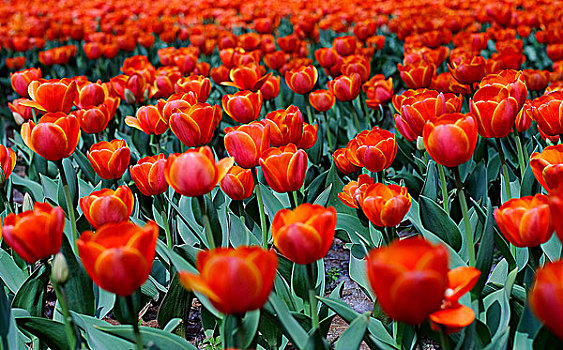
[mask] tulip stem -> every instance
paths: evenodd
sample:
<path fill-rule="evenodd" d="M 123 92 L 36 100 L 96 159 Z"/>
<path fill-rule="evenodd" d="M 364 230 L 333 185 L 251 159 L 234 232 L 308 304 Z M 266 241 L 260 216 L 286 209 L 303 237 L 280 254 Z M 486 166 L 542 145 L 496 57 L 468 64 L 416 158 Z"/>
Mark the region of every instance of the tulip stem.
<path fill-rule="evenodd" d="M 236 316 L 237 322 L 237 337 L 238 349 L 242 350 L 246 350 L 247 349 L 246 345 L 245 332 L 243 317 L 242 315 L 238 315 Z"/>
<path fill-rule="evenodd" d="M 525 170 L 526 168 L 524 154 L 520 136 L 515 126 L 514 127 L 514 137 L 516 141 L 517 150 L 518 154 L 519 165 L 521 174 L 521 180 L 525 179 L 524 178 Z"/>
<path fill-rule="evenodd" d="M 78 248 L 77 245 L 78 234 L 77 231 L 75 215 L 74 210 L 74 206 L 72 200 L 68 182 L 62 160 L 58 160 L 57 163 L 64 191 L 68 215 L 69 215 L 69 219 L 71 223 L 73 243 L 76 252 Z"/>
<path fill-rule="evenodd" d="M 202 214 L 202 218 L 206 236 L 207 241 L 209 250 L 210 249 L 214 249 L 215 248 L 215 244 L 213 234 L 211 227 L 211 225 L 204 196 L 197 196 L 200 207 L 200 210 Z"/>
<path fill-rule="evenodd" d="M 74 349 L 76 345 L 76 341 L 74 324 L 68 307 L 68 303 L 65 291 L 64 286 L 59 283 L 55 281 L 51 280 L 54 289 L 56 294 L 57 299 L 59 302 L 63 316 L 65 325 L 65 331 L 69 345 L 69 349 Z"/>
<path fill-rule="evenodd" d="M 441 185 L 442 196 L 443 200 L 443 207 L 446 213 L 449 215 L 449 199 L 445 174 L 443 165 L 439 164 L 438 163 L 438 168 Z"/>
<path fill-rule="evenodd" d="M 504 180 L 506 190 L 507 198 L 507 199 L 511 199 L 512 197 L 511 193 L 510 182 L 507 164 L 505 156 L 502 147 L 501 143 L 499 138 L 495 138 L 496 144 L 498 149 L 499 155 L 501 161 Z"/>
<path fill-rule="evenodd" d="M 255 194 L 257 198 L 259 212 L 261 224 L 263 244 L 263 246 L 266 250 L 268 247 L 268 232 L 265 213 L 262 196 L 261 194 L 260 183 L 258 179 L 257 172 L 257 168 L 255 167 L 252 172 L 254 180 L 255 186 Z"/>
<path fill-rule="evenodd" d="M 460 205 L 462 210 L 465 227 L 465 231 L 468 248 L 469 262 L 469 266 L 475 266 L 475 252 L 473 235 L 471 229 L 471 225 L 469 219 L 468 208 L 464 190 L 459 169 L 459 165 L 458 167 L 453 168 L 455 176 L 459 199 Z"/>
<path fill-rule="evenodd" d="M 313 272 L 313 264 L 316 263 L 306 264 L 306 268 L 309 288 L 309 301 L 311 310 L 312 328 L 314 329 L 318 328 L 320 324 L 319 321 L 317 307 L 317 301 L 315 288 L 316 282 Z"/>
<path fill-rule="evenodd" d="M 166 238 L 166 242 L 169 249 L 173 249 L 173 245 L 171 232 L 167 214 L 167 208 L 165 205 L 166 201 L 163 196 L 163 194 L 159 194 L 157 198 L 160 203 L 162 208 L 161 211 L 161 215 L 165 232 Z"/>
<path fill-rule="evenodd" d="M 442 326 L 440 332 L 439 331 L 440 335 L 441 346 L 443 350 L 450 350 L 450 344 L 449 339 L 446 333 L 445 327 Z"/>
<path fill-rule="evenodd" d="M 378 173 L 378 179 L 380 183 L 385 184 L 385 170 L 383 170 Z"/>
<path fill-rule="evenodd" d="M 291 207 L 294 209 L 296 209 L 298 205 L 298 202 L 297 191 L 291 191 L 291 193 L 292 193 L 290 197 Z"/>
<path fill-rule="evenodd" d="M 306 106 L 308 122 L 311 126 L 313 122 L 313 120 L 312 112 L 310 104 L 307 103 L 307 100 L 306 102 Z"/>
<path fill-rule="evenodd" d="M 359 118 L 356 111 L 352 101 L 349 101 L 349 102 L 351 109 L 354 121 L 354 122 L 356 126 L 357 131 L 359 132 L 361 131 L 361 127 L 359 122 Z"/>
<path fill-rule="evenodd" d="M 334 150 L 332 138 L 332 135 L 330 129 L 330 122 L 329 117 L 327 111 L 324 111 L 323 113 L 325 118 L 326 124 L 326 133 L 329 146 L 329 152 L 333 152 Z"/>
<path fill-rule="evenodd" d="M 127 307 L 128 307 L 131 318 L 133 329 L 135 335 L 136 345 L 137 350 L 143 350 L 144 347 L 142 339 L 142 336 L 139 329 L 138 318 L 138 314 L 135 309 L 132 295 L 130 295 L 125 298 L 127 303 Z"/>
<path fill-rule="evenodd" d="M 155 145 L 156 149 L 156 153 L 157 155 L 161 153 L 161 149 L 160 140 L 158 136 L 153 134 L 151 134 L 151 140 L 149 141 Z"/>

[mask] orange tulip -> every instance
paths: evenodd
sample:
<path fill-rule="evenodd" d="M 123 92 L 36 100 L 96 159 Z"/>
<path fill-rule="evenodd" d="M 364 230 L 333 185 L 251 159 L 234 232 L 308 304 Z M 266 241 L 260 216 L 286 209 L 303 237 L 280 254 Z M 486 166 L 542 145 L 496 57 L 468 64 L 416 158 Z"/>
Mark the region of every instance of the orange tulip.
<path fill-rule="evenodd" d="M 460 55 L 450 60 L 450 64 L 448 66 L 450 72 L 455 79 L 462 84 L 471 84 L 480 81 L 485 75 L 485 67 L 486 63 L 485 59 L 481 56 L 477 56 L 469 57 L 465 55 Z"/>
<path fill-rule="evenodd" d="M 332 48 L 322 47 L 324 48 L 317 49 L 315 52 L 315 57 L 320 66 L 324 68 L 329 68 L 336 64 L 338 56 L 339 56 L 337 52 Z"/>
<path fill-rule="evenodd" d="M 263 100 L 267 101 L 275 99 L 279 94 L 280 90 L 280 82 L 281 80 L 279 76 L 274 76 L 272 75 L 266 80 L 262 86 L 259 91 L 261 92 L 263 99 Z"/>
<path fill-rule="evenodd" d="M 207 100 L 210 94 L 211 85 L 209 79 L 201 75 L 193 75 L 189 77 L 180 78 L 175 84 L 175 93 L 187 93 L 191 91 L 197 96 L 198 102 L 203 103 Z"/>
<path fill-rule="evenodd" d="M 359 200 L 363 193 L 368 189 L 370 185 L 374 184 L 375 182 L 369 175 L 365 174 L 360 174 L 357 181 L 351 181 L 343 187 L 343 191 L 337 194 L 342 203 L 349 207 L 357 209 L 359 208 Z"/>
<path fill-rule="evenodd" d="M 137 164 L 129 167 L 129 171 L 132 179 L 139 190 L 146 196 L 158 195 L 163 193 L 167 190 L 169 186 L 165 179 L 164 170 L 166 159 L 163 153 L 155 156 L 145 157 L 140 159 Z"/>
<path fill-rule="evenodd" d="M 42 203 L 36 202 L 33 210 L 29 210 L 18 214 L 10 213 L 5 217 L 1 233 L 4 240 L 18 255 L 28 263 L 33 264 L 39 260 L 48 258 L 52 255 L 57 254 L 61 247 L 65 218 L 63 210 L 59 207 L 53 207 L 47 203 Z"/>
<path fill-rule="evenodd" d="M 396 156 L 397 150 L 396 135 L 388 131 L 375 126 L 372 130 L 364 130 L 348 143 L 347 147 L 347 156 L 351 163 L 359 167 L 364 167 L 373 172 L 379 172 L 390 167 Z"/>
<path fill-rule="evenodd" d="M 55 113 L 48 113 L 43 116 L 36 125 L 32 120 L 22 125 L 21 132 L 22 139 L 27 146 L 40 156 L 48 160 L 56 161 L 70 156 L 74 151 L 80 138 L 80 125 L 78 119 L 74 116 L 59 112 Z"/>
<path fill-rule="evenodd" d="M 123 185 L 118 187 L 115 191 L 110 189 L 102 189 L 91 193 L 90 195 L 80 198 L 79 203 L 81 210 L 88 221 L 94 228 L 98 228 L 108 223 L 115 223 L 127 221 L 132 213 L 134 204 L 134 197 L 129 187 Z"/>
<path fill-rule="evenodd" d="M 99 142 L 91 146 L 90 151 L 86 154 L 94 170 L 98 176 L 103 179 L 116 179 L 120 178 L 126 170 L 129 164 L 131 152 L 124 140 L 119 140 L 115 139 L 110 142 L 104 141 Z"/>
<path fill-rule="evenodd" d="M 518 132 L 523 132 L 529 129 L 532 123 L 534 110 L 532 104 L 532 100 L 526 100 L 522 108 L 519 112 L 516 118 L 516 128 Z"/>
<path fill-rule="evenodd" d="M 150 86 L 146 79 L 141 73 L 135 73 L 131 76 L 123 75 L 119 75 L 110 79 L 111 85 L 116 94 L 123 100 L 125 100 L 128 104 L 132 104 L 139 103 L 144 101 L 147 93 Z"/>
<path fill-rule="evenodd" d="M 169 122 L 173 113 L 179 112 L 185 109 L 188 109 L 192 106 L 198 103 L 197 101 L 197 97 L 194 92 L 190 92 L 183 94 L 174 94 L 170 96 L 167 100 L 159 99 L 157 102 L 157 107 L 161 115 L 166 123 L 170 123 Z"/>
<path fill-rule="evenodd" d="M 224 140 L 226 150 L 231 155 L 239 166 L 246 169 L 253 168 L 259 165 L 259 160 L 263 152 L 270 148 L 270 130 L 269 125 L 265 125 L 258 122 L 253 122 L 249 124 L 231 128 L 231 127 L 226 128 Z"/>
<path fill-rule="evenodd" d="M 355 36 L 350 35 L 346 36 L 336 37 L 333 41 L 333 47 L 339 55 L 344 57 L 348 56 L 352 54 L 356 51 L 357 44 L 357 40 Z"/>
<path fill-rule="evenodd" d="M 214 132 L 220 121 L 222 116 L 221 108 L 216 105 L 212 105 L 205 103 L 198 103 L 188 108 L 181 108 L 171 115 L 169 124 L 172 131 L 185 146 L 192 147 L 197 147 L 209 143 L 213 136 Z"/>
<path fill-rule="evenodd" d="M 439 164 L 449 167 L 454 167 L 462 164 L 470 160 L 476 147 L 478 136 L 476 122 L 472 114 L 450 113 L 442 115 L 433 121 L 427 121 L 423 130 L 423 139 L 426 151 Z"/>
<path fill-rule="evenodd" d="M 538 126 L 546 135 L 553 136 L 563 134 L 563 91 L 554 91 L 533 100 L 534 112 L 532 115 Z"/>
<path fill-rule="evenodd" d="M 430 314 L 439 309 L 446 290 L 448 286 L 448 251 L 443 245 L 433 245 L 419 237 L 393 241 L 389 246 L 373 249 L 367 257 L 367 275 L 372 289 L 377 297 L 378 302 L 385 313 L 394 320 L 415 325 L 424 322 Z"/>
<path fill-rule="evenodd" d="M 161 135 L 168 130 L 168 120 L 165 118 L 163 116 L 157 107 L 153 106 L 143 106 L 138 109 L 136 113 L 136 117 L 128 116 L 125 118 L 125 122 L 128 126 L 133 127 L 144 132 L 145 133 L 151 135 Z"/>
<path fill-rule="evenodd" d="M 343 74 L 349 76 L 354 73 L 358 73 L 360 76 L 362 84 L 363 83 L 367 82 L 369 78 L 370 72 L 370 61 L 366 57 L 359 55 L 351 55 L 345 58 L 344 58 L 341 70 Z"/>
<path fill-rule="evenodd" d="M 549 71 L 529 69 L 525 69 L 523 72 L 523 76 L 525 80 L 526 84 L 528 90 L 533 91 L 543 91 L 549 84 Z"/>
<path fill-rule="evenodd" d="M 393 81 L 391 77 L 385 80 L 385 76 L 381 74 L 378 74 L 374 76 L 363 85 L 363 90 L 367 96 L 366 104 L 369 108 L 374 109 L 378 109 L 380 105 L 388 101 L 392 98 L 393 94 Z"/>
<path fill-rule="evenodd" d="M 361 87 L 361 76 L 357 73 L 353 73 L 349 76 L 345 75 L 338 76 L 336 79 L 331 80 L 327 83 L 328 87 L 332 92 L 335 96 L 337 100 L 344 102 L 354 100 L 358 95 L 360 91 Z"/>
<path fill-rule="evenodd" d="M 489 85 L 495 86 L 500 89 L 505 88 L 508 90 L 508 95 L 516 100 L 518 104 L 518 109 L 522 108 L 526 100 L 527 93 L 527 89 L 524 77 L 524 75 L 519 71 L 508 69 L 500 71 L 498 74 L 490 74 L 484 77 L 479 84 L 479 88 L 483 88 Z"/>
<path fill-rule="evenodd" d="M 92 134 L 99 133 L 105 130 L 111 118 L 107 107 L 103 103 L 100 107 L 94 106 L 86 109 L 82 109 L 74 111 L 71 114 L 76 116 L 79 122 L 82 131 L 88 134 Z"/>
<path fill-rule="evenodd" d="M 233 315 L 242 315 L 249 311 L 261 308 L 266 302 L 272 289 L 278 264 L 277 254 L 272 250 L 265 250 L 256 246 L 249 247 L 241 246 L 236 249 L 230 248 L 219 248 L 199 252 L 196 261 L 196 266 L 200 274 L 198 275 L 183 271 L 179 272 L 180 283 L 187 289 L 199 292 L 207 296 L 215 308 L 221 313 Z"/>
<path fill-rule="evenodd" d="M 298 144 L 303 136 L 303 119 L 302 114 L 298 107 L 292 105 L 284 110 L 282 109 L 271 112 L 266 115 L 266 119 L 259 121 L 265 125 L 269 125 L 270 129 L 271 145 L 275 147 L 286 145 L 290 143 Z"/>
<path fill-rule="evenodd" d="M 563 329 L 561 326 L 563 323 L 563 285 L 561 282 L 563 279 L 563 260 L 559 260 L 554 262 L 548 263 L 536 271 L 534 282 L 530 291 L 528 299 L 530 307 L 533 312 L 541 322 L 545 324 L 553 333 L 563 340 Z"/>
<path fill-rule="evenodd" d="M 237 166 L 233 166 L 225 176 L 220 182 L 220 188 L 233 200 L 243 200 L 250 197 L 252 195 L 254 188 L 254 182 L 252 173 L 252 169 L 245 169 L 241 167 Z"/>
<path fill-rule="evenodd" d="M 193 72 L 198 62 L 198 57 L 195 55 L 191 53 L 188 53 L 184 54 L 175 54 L 173 58 L 175 64 L 179 69 L 183 75 L 188 75 Z"/>
<path fill-rule="evenodd" d="M 479 133 L 482 137 L 493 138 L 491 137 L 500 138 L 506 137 L 512 130 L 519 110 L 518 102 L 515 97 L 510 96 L 508 88 L 490 85 L 486 85 L 478 90 L 470 101 L 470 110 L 477 119 Z"/>
<path fill-rule="evenodd" d="M 263 74 L 259 66 L 255 64 L 249 64 L 249 65 L 232 68 L 229 75 L 231 82 L 223 82 L 222 85 L 230 86 L 234 86 L 240 90 L 249 90 L 255 92 L 259 90 L 262 86 L 269 78 L 271 74 L 261 75 Z"/>
<path fill-rule="evenodd" d="M 540 153 L 536 152 L 531 155 L 530 160 L 530 166 L 534 175 L 543 188 L 550 192 L 561 187 L 563 176 L 563 144 L 552 146 L 548 146 Z"/>
<path fill-rule="evenodd" d="M 433 77 L 435 73 L 436 69 L 435 65 L 424 60 L 419 60 L 418 62 L 409 64 L 404 66 L 402 64 L 398 64 L 398 69 L 400 73 L 401 78 L 410 89 L 425 88 L 430 86 Z"/>
<path fill-rule="evenodd" d="M 18 56 L 16 57 L 8 58 L 7 57 L 5 62 L 8 69 L 13 71 L 18 70 L 20 70 L 25 65 L 26 61 L 26 57 L 24 56 Z"/>
<path fill-rule="evenodd" d="M 380 227 L 393 227 L 398 225 L 403 219 L 410 209 L 411 203 L 411 198 L 406 187 L 402 187 L 394 184 L 386 185 L 379 183 L 374 183 L 362 192 L 358 200 L 358 202 L 364 213 L 373 224 Z"/>
<path fill-rule="evenodd" d="M 547 196 L 542 194 L 537 194 L 534 196 L 530 196 L 519 198 L 513 198 L 502 204 L 499 208 L 494 211 L 495 219 L 502 233 L 508 241 L 518 247 L 534 247 L 546 242 L 551 238 L 554 230 L 551 213 Z"/>
<path fill-rule="evenodd" d="M 315 145 L 318 138 L 318 126 L 317 124 L 313 125 L 311 125 L 307 123 L 303 123 L 303 129 L 302 136 L 298 144 L 297 145 L 298 148 L 303 149 L 308 149 L 314 146 Z"/>
<path fill-rule="evenodd" d="M 260 91 L 254 92 L 246 90 L 247 91 L 240 91 L 232 95 L 225 94 L 222 98 L 222 102 L 223 108 L 228 115 L 236 121 L 240 123 L 248 123 L 259 118 L 263 102 L 262 94 Z"/>
<path fill-rule="evenodd" d="M 457 333 L 463 328 L 470 325 L 474 321 L 475 317 L 473 310 L 469 307 L 459 303 L 459 299 L 473 288 L 479 279 L 481 272 L 477 269 L 473 267 L 458 267 L 448 272 L 448 284 L 440 310 L 434 312 L 430 315 L 431 325 L 432 329 L 439 331 L 444 326 L 447 333 Z"/>
<path fill-rule="evenodd" d="M 50 113 L 61 112 L 66 114 L 69 113 L 73 105 L 75 97 L 77 93 L 76 82 L 72 81 L 68 85 L 58 80 L 33 80 L 28 87 L 28 92 L 32 101 L 26 102 L 25 105 Z"/>
<path fill-rule="evenodd" d="M 12 149 L 7 147 L 3 145 L 0 145 L 0 166 L 3 172 L 3 177 L 1 182 L 0 180 L 0 186 L 3 186 L 5 179 L 9 178 L 15 167 L 17 158 L 16 153 Z"/>
<path fill-rule="evenodd" d="M 12 101 L 8 103 L 8 106 L 16 123 L 20 125 L 29 120 L 33 118 L 33 113 L 32 108 L 23 104 L 29 102 L 29 100 L 25 98 L 20 98 Z"/>
<path fill-rule="evenodd" d="M 31 82 L 37 80 L 41 78 L 41 72 L 40 68 L 30 68 L 18 72 L 10 73 L 10 79 L 11 85 L 14 91 L 18 94 L 23 97 L 28 97 L 28 88 Z"/>
<path fill-rule="evenodd" d="M 196 149 L 191 149 L 181 154 L 170 154 L 165 165 L 165 178 L 169 185 L 173 187 L 175 191 L 185 196 L 194 197 L 201 196 L 212 191 L 215 186 L 222 180 L 234 163 L 234 158 L 224 158 L 217 162 L 212 151 L 207 145 Z"/>
<path fill-rule="evenodd" d="M 329 90 L 314 90 L 309 95 L 309 102 L 313 108 L 318 111 L 323 112 L 330 110 L 334 106 L 336 99 L 333 93 Z"/>
<path fill-rule="evenodd" d="M 129 296 L 147 280 L 152 268 L 158 236 L 158 225 L 153 221 L 149 221 L 145 226 L 141 227 L 129 222 L 113 223 L 105 225 L 97 230 L 96 233 L 89 231 L 82 233 L 77 241 L 79 255 L 86 272 L 100 288 L 120 296 Z"/>
<path fill-rule="evenodd" d="M 347 156 L 347 152 L 346 148 L 340 148 L 335 151 L 332 156 L 334 161 L 334 163 L 338 170 L 344 174 L 347 175 L 360 170 L 361 168 L 351 163 Z"/>
<path fill-rule="evenodd" d="M 265 152 L 263 154 L 259 161 L 266 181 L 273 190 L 280 193 L 295 191 L 299 189 L 303 186 L 307 169 L 308 159 L 306 152 L 301 149 L 298 150 L 296 146 L 291 143 L 285 146 L 275 148 L 271 148 Z"/>
<path fill-rule="evenodd" d="M 103 54 L 103 47 L 97 42 L 87 42 L 83 44 L 83 48 L 84 52 L 90 61 L 91 60 L 96 60 L 100 58 Z"/>
<path fill-rule="evenodd" d="M 83 109 L 91 107 L 99 106 L 104 103 L 107 97 L 109 97 L 109 93 L 107 85 L 103 85 L 100 83 L 89 83 L 85 85 L 78 88 L 78 93 L 76 97 L 75 103 L 79 109 Z"/>
<path fill-rule="evenodd" d="M 312 65 L 307 65 L 309 66 L 304 66 L 290 70 L 285 73 L 285 80 L 289 88 L 294 92 L 301 95 L 309 93 L 314 87 L 318 79 L 318 73 L 316 68 Z"/>
<path fill-rule="evenodd" d="M 274 244 L 279 251 L 287 258 L 295 263 L 304 265 L 312 263 L 325 257 L 332 244 L 334 237 L 337 218 L 336 211 L 333 207 L 326 208 L 322 206 L 308 203 L 303 203 L 293 210 L 289 209 L 283 209 L 277 212 L 272 222 L 272 236 Z"/>

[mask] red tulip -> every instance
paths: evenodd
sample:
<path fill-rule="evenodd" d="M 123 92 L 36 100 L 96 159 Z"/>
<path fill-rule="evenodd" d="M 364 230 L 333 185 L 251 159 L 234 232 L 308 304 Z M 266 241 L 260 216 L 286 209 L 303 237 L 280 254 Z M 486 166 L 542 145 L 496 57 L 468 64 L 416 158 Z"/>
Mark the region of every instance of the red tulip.
<path fill-rule="evenodd" d="M 129 187 L 122 185 L 115 190 L 107 189 L 103 189 L 93 192 L 88 196 L 80 198 L 79 203 L 81 210 L 88 221 L 94 228 L 98 228 L 108 223 L 115 223 L 127 221 L 132 213 L 134 204 L 134 197 Z"/>

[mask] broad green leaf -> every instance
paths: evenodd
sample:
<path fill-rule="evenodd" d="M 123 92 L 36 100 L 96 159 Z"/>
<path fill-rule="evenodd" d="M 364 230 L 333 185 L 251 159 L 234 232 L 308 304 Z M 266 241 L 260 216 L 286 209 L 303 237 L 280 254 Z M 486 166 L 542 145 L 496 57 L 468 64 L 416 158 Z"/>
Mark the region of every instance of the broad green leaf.
<path fill-rule="evenodd" d="M 305 349 L 308 341 L 308 335 L 295 318 L 292 316 L 284 302 L 275 294 L 277 293 L 271 293 L 270 297 L 268 302 L 274 310 L 278 319 L 284 330 L 284 333 L 298 349 Z"/>
<path fill-rule="evenodd" d="M 15 262 L 11 256 L 4 250 L 0 249 L 0 279 L 2 279 L 8 288 L 15 294 L 24 282 L 26 278 L 25 273 L 21 269 Z"/>
<path fill-rule="evenodd" d="M 166 332 L 160 329 L 147 327 L 140 327 L 140 331 L 143 343 L 145 347 L 148 347 L 151 342 L 160 349 L 181 349 L 196 350 L 197 348 L 183 338 L 171 333 Z M 119 338 L 127 340 L 131 342 L 135 341 L 135 337 L 132 326 L 123 325 L 119 326 L 93 326 L 102 331 L 115 336 Z"/>
<path fill-rule="evenodd" d="M 65 331 L 65 324 L 41 317 L 31 317 L 20 317 L 15 319 L 20 328 L 36 336 L 48 345 L 53 350 L 68 350 L 69 348 Z"/>
<path fill-rule="evenodd" d="M 440 206 L 430 199 L 421 195 L 419 198 L 419 203 L 420 217 L 423 225 L 426 229 L 439 237 L 457 251 L 461 250 L 462 239 L 461 234 L 456 224 Z"/>
<path fill-rule="evenodd" d="M 368 326 L 370 319 L 369 313 L 366 313 L 359 316 L 355 319 L 350 324 L 349 328 L 344 331 L 337 341 L 335 346 L 335 350 L 359 349 L 362 342 Z"/>
<path fill-rule="evenodd" d="M 49 281 L 50 269 L 48 269 L 43 265 L 41 265 L 28 277 L 19 289 L 12 301 L 12 307 L 26 309 L 32 316 L 36 316 L 40 317 L 43 316 L 44 307 L 46 300 L 46 289 Z"/>

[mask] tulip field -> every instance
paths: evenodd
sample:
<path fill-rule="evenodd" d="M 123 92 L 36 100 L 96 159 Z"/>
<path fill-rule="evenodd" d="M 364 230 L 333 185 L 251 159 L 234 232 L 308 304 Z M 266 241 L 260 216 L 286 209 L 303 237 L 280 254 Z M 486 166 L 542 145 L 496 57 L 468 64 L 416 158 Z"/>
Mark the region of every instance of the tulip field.
<path fill-rule="evenodd" d="M 563 0 L 505 0 L 500 1 L 390 0 L 274 0 L 270 1 L 210 0 L 130 1 L 122 0 L 9 0 L 0 2 L 0 350 L 243 349 L 279 350 L 354 349 L 563 350 Z"/>

